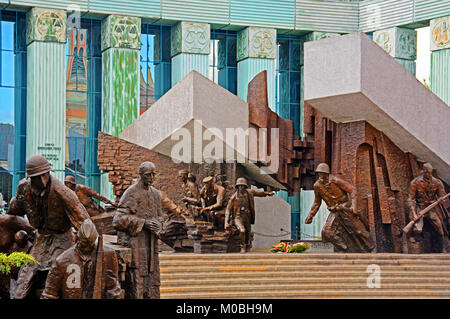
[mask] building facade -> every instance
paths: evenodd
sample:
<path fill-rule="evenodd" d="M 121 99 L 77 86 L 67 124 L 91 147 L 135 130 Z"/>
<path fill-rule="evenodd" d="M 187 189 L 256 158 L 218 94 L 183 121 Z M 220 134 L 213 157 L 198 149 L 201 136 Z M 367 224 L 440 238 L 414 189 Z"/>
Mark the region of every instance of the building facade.
<path fill-rule="evenodd" d="M 450 0 L 367 0 L 363 1 L 267 0 L 108 0 L 41 0 L 0 0 L 0 189 L 6 204 L 14 194 L 18 181 L 25 176 L 25 159 L 37 153 L 46 156 L 52 164 L 55 175 L 62 180 L 66 174 L 74 175 L 77 183 L 85 184 L 111 198 L 111 186 L 97 166 L 97 136 L 100 131 L 116 136 L 189 72 L 195 70 L 246 101 L 248 82 L 261 70 L 267 70 L 269 106 L 282 117 L 293 121 L 296 135 L 303 136 L 303 43 L 358 31 L 366 33 L 409 71 L 414 74 L 417 43 L 415 29 L 430 25 L 431 77 L 431 90 L 449 105 L 450 97 Z M 309 190 L 291 197 L 279 192 L 292 206 L 291 238 L 309 239 L 318 237 L 327 213 L 325 208 L 312 226 L 302 224 L 314 198 Z"/>

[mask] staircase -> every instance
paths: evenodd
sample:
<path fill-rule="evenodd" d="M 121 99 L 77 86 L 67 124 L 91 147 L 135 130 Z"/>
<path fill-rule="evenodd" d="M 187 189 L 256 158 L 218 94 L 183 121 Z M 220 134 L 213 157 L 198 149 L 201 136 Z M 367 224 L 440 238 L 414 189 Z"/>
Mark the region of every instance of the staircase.
<path fill-rule="evenodd" d="M 364 254 L 305 253 L 301 254 L 281 254 L 266 252 L 254 252 L 245 254 L 203 254 L 181 253 L 160 253 L 161 285 L 161 299 L 220 298 L 357 298 L 450 298 L 450 254 Z M 372 286 L 378 282 L 373 278 L 377 275 L 368 269 L 368 265 L 378 265 L 380 287 L 368 288 L 368 282 Z"/>

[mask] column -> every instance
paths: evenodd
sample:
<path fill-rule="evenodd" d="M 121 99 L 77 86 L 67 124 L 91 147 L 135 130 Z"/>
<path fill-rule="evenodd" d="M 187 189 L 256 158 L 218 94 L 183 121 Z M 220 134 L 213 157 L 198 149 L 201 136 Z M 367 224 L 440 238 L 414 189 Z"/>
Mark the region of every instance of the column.
<path fill-rule="evenodd" d="M 416 46 L 417 38 L 416 31 L 413 29 L 395 27 L 386 29 L 373 32 L 373 40 L 389 54 L 393 57 L 411 73 L 415 76 L 416 70 L 416 66 L 415 62 L 416 58 Z"/>
<path fill-rule="evenodd" d="M 431 90 L 450 106 L 450 30 L 450 16 L 447 17 L 436 19 L 430 21 L 431 43 L 431 71 L 430 76 L 431 86 Z"/>
<path fill-rule="evenodd" d="M 137 17 L 131 17 L 114 15 L 110 15 L 102 21 L 101 43 L 102 55 L 102 131 L 116 137 L 139 116 L 140 89 L 139 84 L 140 57 L 141 37 L 141 19 Z M 112 184 L 108 182 L 108 174 L 103 174 L 101 180 L 101 190 L 104 195 L 110 199 L 113 199 L 112 188 Z"/>
<path fill-rule="evenodd" d="M 186 22 L 180 22 L 172 27 L 171 34 L 172 77 L 172 87 L 193 70 L 198 72 L 206 77 L 208 77 L 210 47 L 210 25 L 206 23 Z"/>
<path fill-rule="evenodd" d="M 63 181 L 65 173 L 65 134 L 66 100 L 66 11 L 37 8 L 32 8 L 27 14 L 27 30 L 26 34 L 27 52 L 27 104 L 26 127 L 26 157 L 28 158 L 34 155 L 44 155 L 49 161 L 54 171 L 53 175 Z"/>
<path fill-rule="evenodd" d="M 247 96 L 248 83 L 259 73 L 264 70 L 267 70 L 267 90 L 269 107 L 275 112 L 275 71 L 277 48 L 276 30 L 272 29 L 255 27 L 247 27 L 239 32 L 237 36 L 237 70 L 238 84 L 237 95 L 246 102 Z"/>

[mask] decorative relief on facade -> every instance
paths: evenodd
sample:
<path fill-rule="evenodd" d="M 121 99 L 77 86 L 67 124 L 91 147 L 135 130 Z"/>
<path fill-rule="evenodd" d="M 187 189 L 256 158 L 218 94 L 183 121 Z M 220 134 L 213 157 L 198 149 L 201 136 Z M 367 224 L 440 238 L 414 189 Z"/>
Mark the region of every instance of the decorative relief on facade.
<path fill-rule="evenodd" d="M 141 19 L 137 17 L 133 17 L 110 15 L 102 21 L 102 51 L 103 51 L 109 48 L 121 48 L 140 49 L 141 43 Z"/>
<path fill-rule="evenodd" d="M 210 48 L 210 25 L 205 23 L 185 22 L 181 22 L 172 27 L 171 36 L 171 55 L 174 56 L 180 53 L 203 54 L 209 54 Z"/>
<path fill-rule="evenodd" d="M 389 54 L 394 58 L 398 58 L 410 60 L 416 60 L 416 40 L 417 38 L 415 30 L 411 29 L 402 28 L 398 28 L 394 27 L 394 28 L 387 29 L 374 32 L 373 37 L 374 41 L 381 47 Z"/>
<path fill-rule="evenodd" d="M 276 55 L 277 46 L 276 39 L 276 29 L 271 29 L 255 27 L 248 27 L 238 33 L 237 42 L 237 57 L 238 61 L 242 60 L 249 57 L 252 58 L 275 59 Z"/>
<path fill-rule="evenodd" d="M 315 32 L 311 32 L 305 35 L 304 40 L 304 42 L 306 42 L 318 40 L 328 38 L 341 36 L 337 33 L 331 33 L 321 32 L 313 31 Z"/>
<path fill-rule="evenodd" d="M 431 41 L 431 51 L 446 49 L 450 48 L 450 16 L 442 18 L 433 20 L 430 21 Z"/>
<path fill-rule="evenodd" d="M 66 12 L 61 10 L 54 10 L 38 8 L 32 8 L 27 14 L 27 20 L 26 39 L 27 45 L 34 41 L 66 43 Z"/>

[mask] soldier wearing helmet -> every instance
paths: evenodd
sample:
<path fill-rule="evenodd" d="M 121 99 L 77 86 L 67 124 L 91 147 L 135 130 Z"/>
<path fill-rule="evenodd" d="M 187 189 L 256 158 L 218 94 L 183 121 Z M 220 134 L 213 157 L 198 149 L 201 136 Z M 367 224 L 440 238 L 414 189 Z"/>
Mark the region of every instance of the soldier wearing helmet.
<path fill-rule="evenodd" d="M 204 186 L 201 188 L 200 195 L 203 208 L 200 209 L 200 214 L 208 221 L 214 224 L 216 221 L 216 215 L 220 214 L 221 211 L 223 215 L 225 189 L 224 187 L 214 182 L 213 176 L 208 176 L 203 179 Z"/>
<path fill-rule="evenodd" d="M 8 214 L 21 216 L 26 215 L 30 223 L 37 231 L 35 241 L 30 253 L 40 264 L 29 264 L 21 268 L 19 272 L 16 288 L 11 298 L 22 299 L 28 296 L 33 286 L 41 286 L 52 263 L 58 255 L 71 246 L 73 237 L 72 225 L 78 230 L 84 220 L 89 218 L 87 211 L 73 192 L 57 179 L 50 174 L 50 164 L 45 157 L 37 155 L 29 158 L 26 162 L 26 168 L 27 178 L 22 179 L 19 183 L 16 194 L 11 200 L 10 207 Z"/>
<path fill-rule="evenodd" d="M 188 173 L 187 169 L 183 169 L 179 171 L 179 178 L 181 179 L 182 185 L 183 198 L 182 200 L 186 205 L 186 207 L 193 217 L 197 212 L 196 207 L 200 206 L 201 202 L 198 188 L 195 182 L 195 177 L 192 173 Z"/>
<path fill-rule="evenodd" d="M 241 248 L 240 252 L 243 253 L 250 251 L 251 245 L 251 225 L 255 223 L 255 209 L 254 198 L 255 196 L 260 197 L 273 196 L 275 193 L 259 190 L 249 189 L 246 179 L 241 177 L 236 180 L 235 187 L 236 191 L 231 197 L 228 203 L 225 214 L 225 229 L 227 230 L 234 224 L 239 231 L 240 242 Z"/>
<path fill-rule="evenodd" d="M 362 221 L 354 210 L 355 204 L 354 190 L 352 185 L 336 176 L 330 174 L 330 167 L 325 163 L 320 163 L 317 167 L 315 171 L 318 175 L 318 179 L 314 185 L 315 201 L 305 221 L 306 224 L 310 224 L 321 206 L 322 200 L 327 204 L 330 213 L 322 232 L 322 238 L 334 245 L 336 251 L 345 252 L 370 252 L 374 247 L 366 226 Z"/>
<path fill-rule="evenodd" d="M 439 198 L 445 195 L 445 190 L 442 182 L 438 179 L 432 176 L 433 168 L 430 163 L 425 163 L 423 166 L 423 173 L 412 180 L 410 184 L 409 195 L 407 201 L 407 206 L 409 209 L 409 213 L 410 221 L 417 217 L 417 213 L 429 206 Z M 447 244 L 445 238 L 446 234 L 448 235 L 444 220 L 448 222 L 449 218 L 445 209 L 438 205 L 421 218 L 414 224 L 413 235 L 408 238 L 414 244 L 420 239 L 424 225 L 424 221 L 431 226 L 432 232 L 432 236 L 438 238 L 438 243 L 437 252 L 445 252 Z"/>
<path fill-rule="evenodd" d="M 68 187 L 75 192 L 80 201 L 86 209 L 88 213 L 91 217 L 98 215 L 104 212 L 104 208 L 99 205 L 95 204 L 93 198 L 95 198 L 103 202 L 114 206 L 113 202 L 99 194 L 95 191 L 87 186 L 79 184 L 76 184 L 74 176 L 68 175 L 65 179 L 64 184 Z"/>

